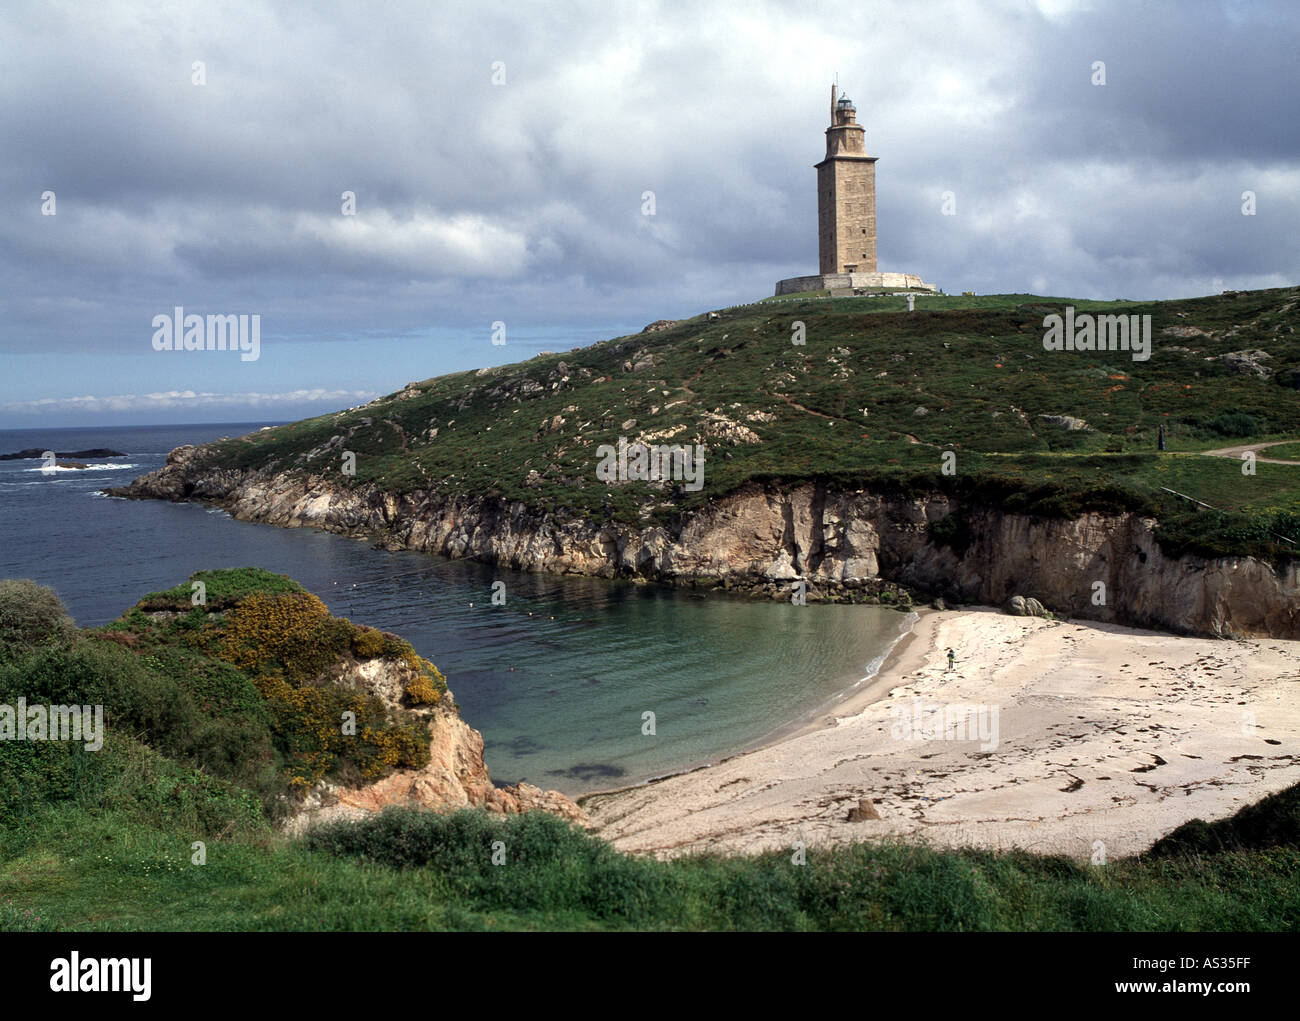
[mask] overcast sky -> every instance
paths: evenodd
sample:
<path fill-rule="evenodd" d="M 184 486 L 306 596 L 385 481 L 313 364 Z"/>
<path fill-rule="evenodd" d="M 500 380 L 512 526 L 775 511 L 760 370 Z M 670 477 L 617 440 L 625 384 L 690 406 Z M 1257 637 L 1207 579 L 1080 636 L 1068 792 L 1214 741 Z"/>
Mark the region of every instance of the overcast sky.
<path fill-rule="evenodd" d="M 1076 297 L 1164 298 L 1294 284 L 1300 276 L 1300 3 L 1039 1 L 961 2 L 525 3 L 506 3 L 6 3 L 0 14 L 0 316 L 0 427 L 290 419 L 357 404 L 418 378 L 530 357 L 771 294 L 776 279 L 817 271 L 815 164 L 823 155 L 832 75 L 856 104 L 877 169 L 879 269 L 915 273 L 950 292 L 1025 292 Z M 261 355 L 153 350 L 153 318 L 180 305 L 189 313 L 261 315 Z M 1255 192 L 1256 215 L 1242 216 L 1242 192 Z M 506 323 L 506 345 L 492 345 L 493 322 Z M 356 193 L 356 215 L 342 213 L 345 191 Z M 943 192 L 953 192 L 956 215 L 943 215 Z"/>

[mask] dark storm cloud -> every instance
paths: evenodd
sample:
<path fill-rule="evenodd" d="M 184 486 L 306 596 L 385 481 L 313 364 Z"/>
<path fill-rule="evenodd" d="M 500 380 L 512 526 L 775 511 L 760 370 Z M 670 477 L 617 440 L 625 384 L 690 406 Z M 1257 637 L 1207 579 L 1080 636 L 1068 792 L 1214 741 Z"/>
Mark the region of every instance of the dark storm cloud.
<path fill-rule="evenodd" d="M 1076 296 L 1167 296 L 1295 281 L 1300 168 L 1294 4 L 1008 2 L 1002 4 L 468 5 L 207 6 L 26 5 L 0 13 L 1 151 L 0 269 L 6 276 L 3 347 L 9 351 L 136 351 L 152 315 L 175 304 L 260 311 L 280 336 L 321 339 L 449 326 L 480 330 L 493 319 L 579 326 L 681 315 L 770 293 L 774 278 L 816 270 L 814 163 L 821 158 L 831 72 L 856 101 L 878 169 L 881 268 L 916 272 L 951 290 L 1035 290 Z M 1240 216 L 1241 191 L 1258 192 L 1259 216 Z M 57 192 L 58 216 L 40 216 L 40 194 Z M 356 192 L 358 216 L 340 215 L 341 192 Z M 1092 62 L 1105 61 L 1107 84 L 1090 84 Z M 655 192 L 657 216 L 640 214 L 645 190 Z M 194 60 L 206 62 L 206 85 L 190 83 Z M 943 192 L 955 194 L 957 216 L 940 214 Z M 505 62 L 506 85 L 491 85 L 493 61 Z"/>

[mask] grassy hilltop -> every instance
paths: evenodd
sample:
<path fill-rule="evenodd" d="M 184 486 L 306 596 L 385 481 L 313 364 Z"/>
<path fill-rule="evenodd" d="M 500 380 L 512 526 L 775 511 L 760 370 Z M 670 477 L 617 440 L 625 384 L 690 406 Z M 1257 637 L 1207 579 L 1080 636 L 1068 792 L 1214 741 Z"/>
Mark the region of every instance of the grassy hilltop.
<path fill-rule="evenodd" d="M 189 585 L 147 596 L 114 623 L 92 631 L 75 628 L 52 593 L 28 582 L 0 582 L 0 705 L 98 703 L 105 707 L 106 741 L 95 753 L 74 742 L 0 742 L 0 931 L 487 929 L 1273 930 L 1300 926 L 1300 786 L 1273 796 L 1220 823 L 1189 822 L 1141 857 L 1097 865 L 1018 852 L 939 850 L 888 841 L 807 850 L 806 864 L 795 864 L 789 851 L 734 857 L 703 855 L 665 862 L 620 853 L 557 817 L 539 812 L 499 819 L 477 810 L 445 815 L 403 809 L 290 839 L 276 831 L 273 817 L 305 776 L 376 775 L 418 757 L 409 721 L 386 713 L 354 692 L 320 683 L 318 668 L 328 655 L 415 657 L 402 640 L 332 617 L 290 579 L 247 568 L 195 575 L 207 584 L 208 607 L 191 607 Z M 405 692 L 414 705 L 440 697 L 441 674 L 418 657 L 413 669 L 431 686 Z M 369 724 L 346 743 L 324 722 L 351 707 Z M 492 864 L 496 841 L 506 845 L 506 863 Z M 195 841 L 204 843 L 205 861 L 195 862 Z"/>
<path fill-rule="evenodd" d="M 515 364 L 429 379 L 360 407 L 213 444 L 202 456 L 211 464 L 335 476 L 341 485 L 496 495 L 548 511 L 672 526 L 686 512 L 748 483 L 812 480 L 901 491 L 949 490 L 998 508 L 1069 517 L 1088 509 L 1140 511 L 1158 518 L 1160 544 L 1167 553 L 1290 555 L 1288 539 L 1300 541 L 1300 467 L 1260 462 L 1255 477 L 1243 477 L 1239 460 L 1201 456 L 1212 448 L 1300 437 L 1300 287 L 1161 302 L 1083 301 L 1022 295 L 920 298 L 910 314 L 902 297 L 770 300 Z M 606 485 L 596 479 L 597 447 L 620 438 L 667 444 L 703 442 L 709 447 L 703 490 Z M 1128 352 L 1044 351 L 1043 318 L 1071 305 L 1080 313 L 1152 316 L 1152 355 L 1134 362 Z M 957 475 L 940 474 L 941 454 L 950 449 L 957 457 Z M 342 475 L 342 451 L 356 453 L 356 475 Z M 1211 505 L 1212 511 L 1162 491 L 1165 487 Z M 791 343 L 796 322 L 805 324 L 805 344 Z M 1157 429 L 1165 426 L 1168 451 L 1157 453 Z"/>

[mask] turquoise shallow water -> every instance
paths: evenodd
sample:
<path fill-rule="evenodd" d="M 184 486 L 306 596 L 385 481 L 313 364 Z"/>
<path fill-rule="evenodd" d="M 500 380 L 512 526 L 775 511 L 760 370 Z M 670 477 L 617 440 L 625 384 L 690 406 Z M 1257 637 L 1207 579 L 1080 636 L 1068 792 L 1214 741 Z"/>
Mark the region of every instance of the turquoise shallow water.
<path fill-rule="evenodd" d="M 377 607 L 390 627 L 432 654 L 446 674 L 468 721 L 484 733 L 494 778 L 527 781 L 573 794 L 617 786 L 709 762 L 752 745 L 820 709 L 869 674 L 912 617 L 876 607 L 797 606 L 591 580 L 503 574 L 481 565 L 439 562 L 418 571 L 428 585 Z M 498 577 L 506 581 L 508 602 L 499 608 L 485 604 L 490 585 Z M 450 625 L 460 639 L 451 645 L 437 637 Z"/>
<path fill-rule="evenodd" d="M 105 446 L 128 454 L 91 471 L 41 474 L 35 462 L 0 462 L 0 577 L 30 577 L 57 590 L 81 625 L 110 621 L 146 592 L 176 585 L 197 569 L 254 565 L 291 576 L 321 597 L 335 614 L 401 634 L 444 672 L 468 723 L 483 733 L 492 776 L 501 783 L 522 780 L 574 794 L 615 787 L 718 760 L 813 714 L 870 672 L 909 621 L 902 613 L 877 607 L 790 605 L 610 581 L 527 575 L 410 552 L 388 553 L 336 535 L 241 522 L 200 506 L 107 499 L 94 493 L 161 465 L 169 449 L 255 428 L 240 425 L 80 430 L 49 434 L 0 432 L 0 452 L 45 446 L 65 451 Z M 506 605 L 491 605 L 491 585 L 505 582 Z M 645 713 L 654 713 L 654 735 L 647 734 Z"/>

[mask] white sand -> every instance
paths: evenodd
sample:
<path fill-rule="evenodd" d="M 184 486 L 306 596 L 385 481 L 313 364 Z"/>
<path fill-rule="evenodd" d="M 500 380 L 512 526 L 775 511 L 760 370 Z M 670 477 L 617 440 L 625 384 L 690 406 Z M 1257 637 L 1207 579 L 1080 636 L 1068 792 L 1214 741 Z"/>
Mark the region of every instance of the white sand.
<path fill-rule="evenodd" d="M 1300 780 L 1300 641 L 1190 639 L 1108 625 L 1019 618 L 983 609 L 925 613 L 871 685 L 813 727 L 710 768 L 585 801 L 598 833 L 621 849 L 665 856 L 696 850 L 748 852 L 903 834 L 937 844 L 1029 849 L 1087 859 L 1103 844 L 1107 859 L 1134 854 L 1190 818 L 1216 819 Z M 997 709 L 998 747 L 981 753 L 979 741 L 905 739 L 896 735 L 899 709 L 910 713 L 917 697 L 924 708 L 971 704 Z M 881 819 L 848 823 L 848 811 L 865 798 L 873 800 Z M 957 669 L 947 673 L 946 648 L 956 651 Z"/>

